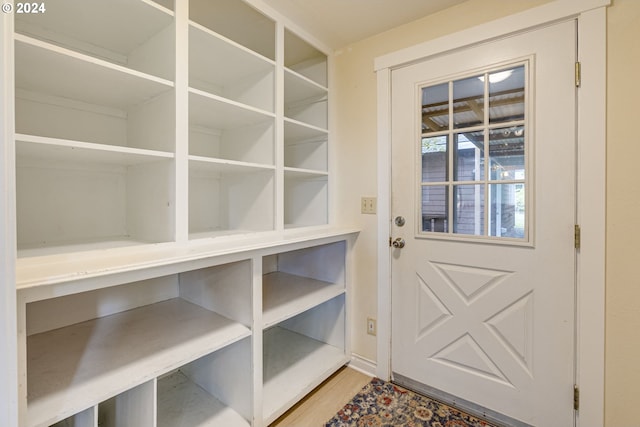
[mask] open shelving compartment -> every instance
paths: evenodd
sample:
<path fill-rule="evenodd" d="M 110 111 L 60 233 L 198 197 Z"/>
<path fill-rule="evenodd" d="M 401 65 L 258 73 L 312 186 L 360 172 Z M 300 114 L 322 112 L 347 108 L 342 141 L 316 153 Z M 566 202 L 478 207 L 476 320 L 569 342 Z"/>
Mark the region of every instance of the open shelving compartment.
<path fill-rule="evenodd" d="M 269 112 L 275 112 L 275 63 L 271 60 L 260 55 L 241 45 L 223 37 L 203 26 L 192 22 L 189 31 L 189 86 L 216 95 Z M 204 56 L 201 52 L 208 52 Z M 224 61 L 219 60 L 224 57 Z"/>
<path fill-rule="evenodd" d="M 189 231 L 191 239 L 213 237 L 224 235 L 262 231 L 274 230 L 274 167 L 264 167 L 228 161 L 224 162 L 212 161 L 208 158 L 193 158 L 190 162 L 189 191 Z"/>
<path fill-rule="evenodd" d="M 81 420 L 88 423 L 96 417 L 106 420 L 101 426 L 154 426 L 157 405 L 158 425 L 172 425 L 173 420 L 196 415 L 209 417 L 212 426 L 250 425 L 252 385 L 251 370 L 252 277 L 251 260 L 243 260 L 165 276 L 28 303 L 26 308 L 27 328 L 27 427 L 47 426 L 60 422 L 62 426 Z M 195 386 L 206 390 L 208 395 L 191 396 Z M 200 403 L 207 404 L 215 402 L 216 407 L 199 408 Z M 241 423 L 226 424 L 229 419 L 246 421 Z M 115 412 L 123 419 L 111 420 Z M 123 408 L 114 412 L 113 405 Z"/>
<path fill-rule="evenodd" d="M 328 133 L 326 130 L 314 127 L 298 122 L 286 119 L 284 123 L 284 164 L 286 168 L 310 170 L 320 172 L 328 172 Z"/>
<path fill-rule="evenodd" d="M 251 375 L 251 357 L 252 351 L 250 338 L 245 338 L 239 341 L 181 367 L 158 379 L 158 416 L 157 427 L 193 426 L 250 427 L 253 416 L 252 402 L 253 379 Z"/>
<path fill-rule="evenodd" d="M 284 101 L 285 117 L 290 120 L 299 122 L 324 130 L 328 130 L 328 56 L 292 32 L 286 29 L 284 39 L 284 63 L 285 67 L 284 82 Z"/>
<path fill-rule="evenodd" d="M 284 183 L 284 220 L 286 229 L 291 229 L 302 227 L 325 225 L 328 223 L 328 173 L 292 168 L 285 168 Z"/>
<path fill-rule="evenodd" d="M 191 239 L 214 237 L 220 235 L 274 230 L 275 223 L 275 114 L 196 89 L 191 88 L 189 95 L 189 233 Z"/>
<path fill-rule="evenodd" d="M 270 60 L 275 61 L 276 55 L 276 45 L 275 41 L 276 27 L 275 21 L 243 1 L 233 0 L 189 0 L 189 14 L 190 20 L 224 37 L 237 43 Z"/>
<path fill-rule="evenodd" d="M 107 2 L 96 0 L 56 0 L 44 13 L 30 14 L 16 14 L 15 25 L 16 33 L 29 36 L 69 50 L 117 65 L 173 81 L 175 70 L 175 28 L 173 11 L 151 0 L 111 0 Z M 75 16 L 82 16 L 82 19 L 70 19 Z"/>
<path fill-rule="evenodd" d="M 290 407 L 348 361 L 345 312 L 346 307 L 345 259 L 346 241 L 332 243 L 263 257 L 263 384 L 264 389 L 263 416 L 266 424 L 272 422 Z"/>
<path fill-rule="evenodd" d="M 172 189 L 175 140 L 172 131 L 175 121 L 174 91 L 172 82 L 107 62 L 16 33 L 16 163 L 18 238 L 19 256 L 25 256 L 173 240 L 173 198 Z"/>

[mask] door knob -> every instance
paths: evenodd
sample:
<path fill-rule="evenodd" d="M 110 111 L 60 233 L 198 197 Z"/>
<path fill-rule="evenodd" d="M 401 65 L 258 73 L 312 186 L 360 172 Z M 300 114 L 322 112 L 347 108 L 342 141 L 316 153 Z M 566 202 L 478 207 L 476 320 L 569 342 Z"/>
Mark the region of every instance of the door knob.
<path fill-rule="evenodd" d="M 404 248 L 405 244 L 405 240 L 401 238 L 397 238 L 392 242 L 392 246 L 399 249 Z"/>

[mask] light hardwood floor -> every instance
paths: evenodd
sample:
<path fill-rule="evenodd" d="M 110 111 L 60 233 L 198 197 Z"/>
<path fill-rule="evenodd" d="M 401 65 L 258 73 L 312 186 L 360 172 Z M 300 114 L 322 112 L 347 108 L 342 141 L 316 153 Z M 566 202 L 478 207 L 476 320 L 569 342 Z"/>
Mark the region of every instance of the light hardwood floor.
<path fill-rule="evenodd" d="M 370 382 L 371 377 L 346 366 L 328 379 L 276 421 L 269 427 L 320 427 L 330 419 L 366 385 Z"/>

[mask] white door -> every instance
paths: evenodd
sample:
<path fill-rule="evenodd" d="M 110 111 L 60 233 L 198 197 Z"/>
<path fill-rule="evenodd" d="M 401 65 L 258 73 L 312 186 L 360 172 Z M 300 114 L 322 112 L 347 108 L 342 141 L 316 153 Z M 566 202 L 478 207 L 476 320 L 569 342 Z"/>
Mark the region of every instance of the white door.
<path fill-rule="evenodd" d="M 574 225 L 575 221 L 575 73 L 576 28 L 573 20 L 457 51 L 392 71 L 392 218 L 405 218 L 391 225 L 393 239 L 404 239 L 404 248 L 392 248 L 392 369 L 395 380 L 420 384 L 439 396 L 486 409 L 491 413 L 534 426 L 573 426 L 575 279 Z"/>

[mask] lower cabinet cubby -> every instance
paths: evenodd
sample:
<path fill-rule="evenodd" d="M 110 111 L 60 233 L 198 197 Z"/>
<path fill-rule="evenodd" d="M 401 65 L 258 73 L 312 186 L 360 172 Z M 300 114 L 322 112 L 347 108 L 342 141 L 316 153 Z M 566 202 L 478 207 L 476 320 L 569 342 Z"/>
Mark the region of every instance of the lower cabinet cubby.
<path fill-rule="evenodd" d="M 128 268 L 121 271 L 51 283 L 19 289 L 21 313 L 20 339 L 24 346 L 21 370 L 23 427 L 266 427 L 342 366 L 349 362 L 347 262 L 351 232 L 312 240 L 291 238 L 287 241 L 254 246 L 244 250 L 196 253 L 200 247 L 190 246 L 192 258 L 167 263 L 147 269 Z"/>
<path fill-rule="evenodd" d="M 251 340 L 246 338 L 188 364 L 158 380 L 158 427 L 192 426 L 250 427 L 252 418 L 252 408 L 253 382 L 251 365 Z"/>
<path fill-rule="evenodd" d="M 264 331 L 263 336 L 263 360 L 264 388 L 263 415 L 267 426 L 349 360 L 346 353 L 345 320 L 345 298 L 343 294 Z"/>
<path fill-rule="evenodd" d="M 52 427 L 93 427 L 97 426 L 97 412 L 95 407 L 91 407 L 86 410 L 82 412 L 76 414 L 59 422 L 55 423 Z"/>
<path fill-rule="evenodd" d="M 345 258 L 347 242 L 341 241 L 334 243 L 280 253 L 263 258 L 263 372 L 264 390 L 263 415 L 266 424 L 272 422 L 337 369 L 348 361 L 347 353 L 345 308 L 346 302 Z"/>
<path fill-rule="evenodd" d="M 228 378 L 232 371 L 238 378 L 251 371 L 249 338 L 252 315 L 251 296 L 251 261 L 245 260 L 136 282 L 38 301 L 27 304 L 27 426 L 49 426 L 62 421 L 61 425 L 83 426 L 92 417 L 90 408 L 97 405 L 99 427 L 155 426 L 155 380 L 177 369 L 193 381 L 210 386 L 211 394 L 216 390 L 216 384 L 234 384 L 237 380 Z M 249 385 L 239 392 L 224 386 L 217 387 L 225 391 L 217 398 L 222 402 L 231 402 L 246 419 L 249 411 L 244 403 L 238 404 L 238 395 L 252 395 Z M 241 360 L 246 360 L 244 366 L 229 370 L 231 364 L 241 364 Z M 162 393 L 166 391 L 163 378 L 160 385 Z M 114 413 L 125 418 L 113 421 Z M 237 384 L 251 384 L 250 380 L 245 379 Z"/>

